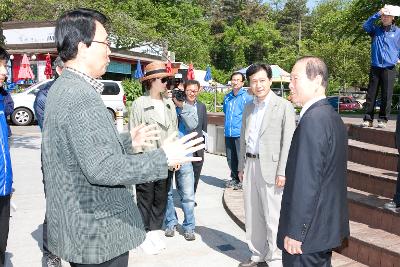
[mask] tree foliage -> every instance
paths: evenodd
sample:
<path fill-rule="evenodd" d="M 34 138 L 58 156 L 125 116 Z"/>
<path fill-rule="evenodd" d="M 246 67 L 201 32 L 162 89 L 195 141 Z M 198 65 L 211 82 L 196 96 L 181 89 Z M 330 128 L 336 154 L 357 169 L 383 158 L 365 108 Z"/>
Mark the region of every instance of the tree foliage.
<path fill-rule="evenodd" d="M 120 48 L 130 48 L 144 44 L 154 44 L 175 52 L 177 61 L 194 64 L 196 68 L 204 68 L 210 64 L 214 79 L 222 83 L 226 83 L 232 71 L 256 62 L 265 62 L 278 65 L 289 72 L 298 57 L 305 55 L 317 55 L 327 62 L 330 72 L 330 88 L 334 91 L 346 87 L 365 87 L 368 81 L 368 72 L 370 56 L 370 39 L 362 28 L 362 23 L 370 16 L 382 7 L 382 0 L 321 0 L 313 10 L 308 10 L 306 0 L 137 0 L 72 0 L 68 1 L 48 0 L 0 0 L 0 21 L 23 20 L 54 20 L 67 10 L 79 7 L 93 8 L 106 14 L 110 19 L 110 30 L 113 41 Z M 399 0 L 388 0 L 384 3 L 399 5 Z"/>

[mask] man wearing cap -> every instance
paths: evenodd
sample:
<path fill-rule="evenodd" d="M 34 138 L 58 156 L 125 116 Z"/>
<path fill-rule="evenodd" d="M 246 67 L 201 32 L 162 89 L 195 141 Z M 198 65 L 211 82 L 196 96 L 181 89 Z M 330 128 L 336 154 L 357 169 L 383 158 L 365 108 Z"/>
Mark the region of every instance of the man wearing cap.
<path fill-rule="evenodd" d="M 363 28 L 372 37 L 371 48 L 371 65 L 369 77 L 369 83 L 366 101 L 366 110 L 363 123 L 362 124 L 363 127 L 372 127 L 373 123 L 375 103 L 377 96 L 378 86 L 381 86 L 381 103 L 377 128 L 385 128 L 390 115 L 393 89 L 396 76 L 396 70 L 395 65 L 400 62 L 400 30 L 394 23 L 394 12 L 386 6 L 373 15 L 364 23 Z M 380 18 L 382 25 L 380 26 L 376 25 L 375 22 Z"/>

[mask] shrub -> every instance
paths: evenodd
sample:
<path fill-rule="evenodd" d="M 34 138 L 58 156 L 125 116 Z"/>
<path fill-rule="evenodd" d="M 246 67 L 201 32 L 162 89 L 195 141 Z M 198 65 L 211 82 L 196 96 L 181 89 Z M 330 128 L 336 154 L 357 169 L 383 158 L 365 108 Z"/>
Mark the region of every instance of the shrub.
<path fill-rule="evenodd" d="M 198 100 L 205 104 L 208 112 L 214 112 L 214 100 L 215 94 L 212 92 L 201 92 L 198 96 Z M 218 112 L 222 112 L 222 105 L 224 97 L 225 94 L 221 92 L 217 92 L 217 102 L 216 100 L 217 107 L 216 111 Z"/>

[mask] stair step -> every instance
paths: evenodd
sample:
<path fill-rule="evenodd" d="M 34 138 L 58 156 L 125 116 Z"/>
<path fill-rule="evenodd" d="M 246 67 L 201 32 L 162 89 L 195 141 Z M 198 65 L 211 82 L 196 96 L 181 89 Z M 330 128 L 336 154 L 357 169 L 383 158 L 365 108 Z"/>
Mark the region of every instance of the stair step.
<path fill-rule="evenodd" d="M 389 210 L 384 208 L 384 204 L 391 201 L 391 199 L 382 197 L 358 190 L 350 188 L 348 188 L 348 204 L 350 220 L 359 222 L 364 223 L 368 225 L 373 228 L 378 228 L 386 231 L 390 233 L 398 235 L 400 239 L 400 213 L 396 211 Z"/>
<path fill-rule="evenodd" d="M 365 265 L 356 261 L 353 260 L 345 256 L 335 252 L 333 252 L 332 257 L 332 263 L 331 261 L 332 267 L 365 267 L 368 265 Z"/>
<path fill-rule="evenodd" d="M 351 139 L 359 141 L 386 147 L 396 148 L 395 139 L 395 133 L 387 129 L 369 128 L 363 128 L 358 125 L 350 124 L 346 124 L 348 129 L 348 135 Z"/>
<path fill-rule="evenodd" d="M 357 163 L 377 168 L 393 171 L 397 171 L 398 152 L 397 149 L 381 146 L 371 144 L 354 140 L 349 138 L 348 143 L 348 160 Z"/>
<path fill-rule="evenodd" d="M 400 237 L 380 229 L 376 229 L 365 224 L 357 222 L 350 221 L 350 228 L 351 236 L 344 243 L 342 247 L 338 249 L 340 253 L 354 260 L 372 267 L 400 266 Z"/>
<path fill-rule="evenodd" d="M 347 166 L 348 174 L 347 179 L 349 187 L 371 193 L 371 194 L 378 195 L 388 198 L 392 198 L 395 192 L 397 177 L 397 172 L 376 168 L 353 162 L 349 161 Z"/>

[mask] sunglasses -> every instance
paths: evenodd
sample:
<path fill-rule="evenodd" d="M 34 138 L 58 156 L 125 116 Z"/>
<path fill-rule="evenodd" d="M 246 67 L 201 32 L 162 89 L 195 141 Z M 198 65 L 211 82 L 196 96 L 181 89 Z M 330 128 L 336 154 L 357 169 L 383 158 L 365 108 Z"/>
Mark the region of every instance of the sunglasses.
<path fill-rule="evenodd" d="M 164 83 L 165 83 L 169 81 L 170 80 L 169 77 L 165 77 L 163 78 L 159 78 L 163 84 Z"/>

